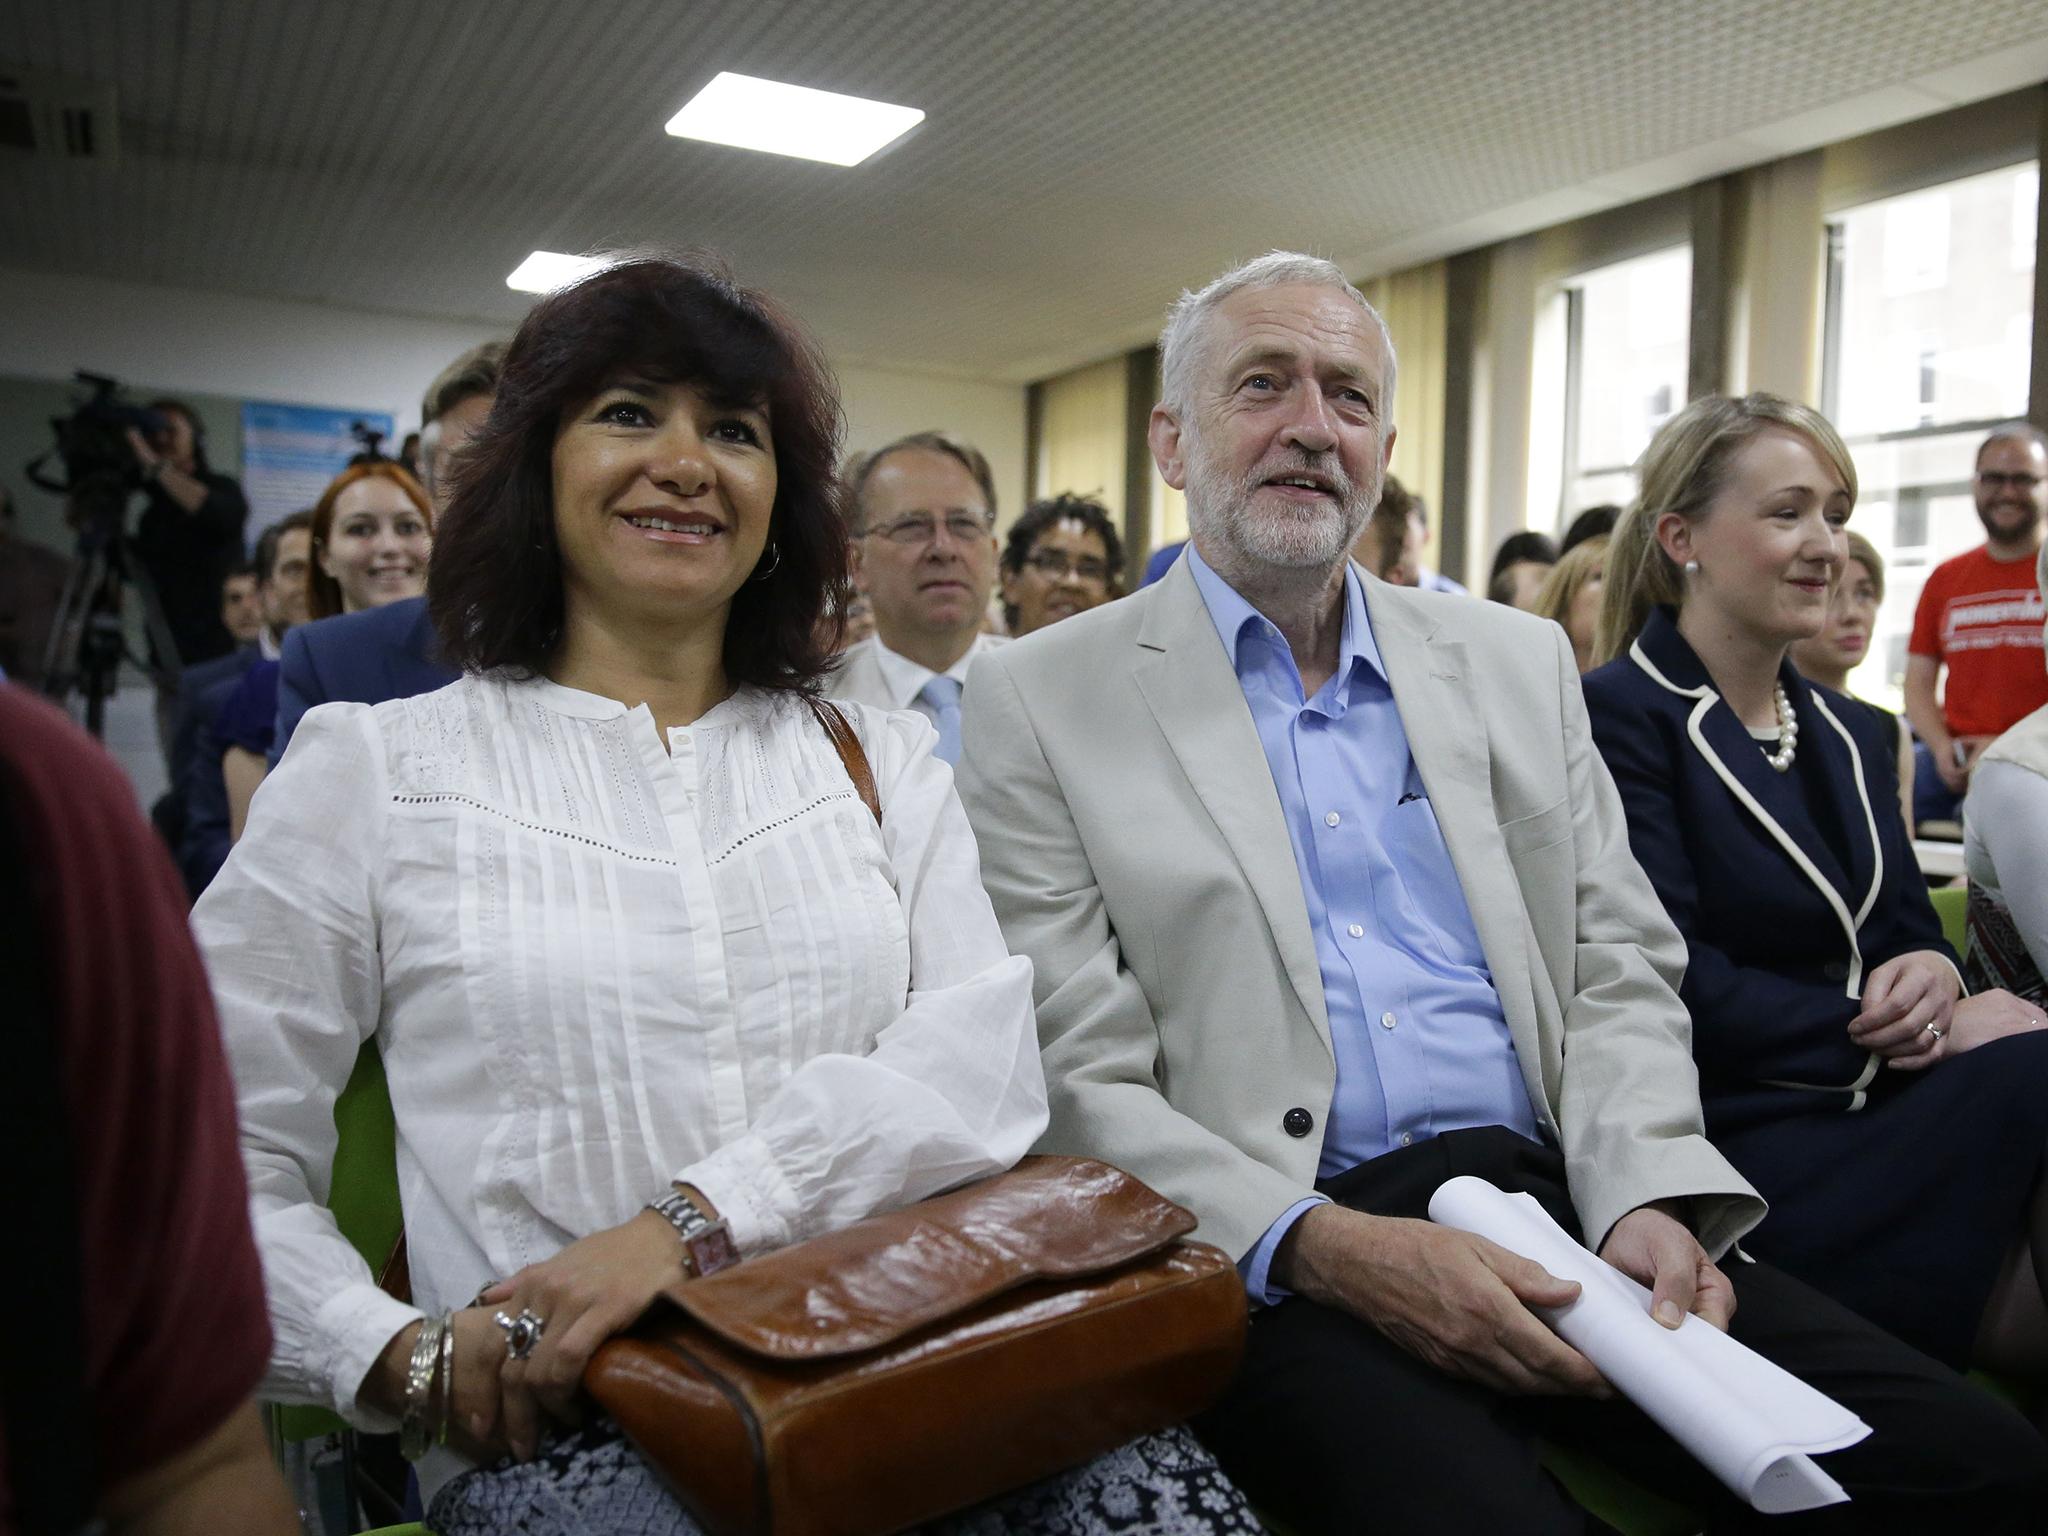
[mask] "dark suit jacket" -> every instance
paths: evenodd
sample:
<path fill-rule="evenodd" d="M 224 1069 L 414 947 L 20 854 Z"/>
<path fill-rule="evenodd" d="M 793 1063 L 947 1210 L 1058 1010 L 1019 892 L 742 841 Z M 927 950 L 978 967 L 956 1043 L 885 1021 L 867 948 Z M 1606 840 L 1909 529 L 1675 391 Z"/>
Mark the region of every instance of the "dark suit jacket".
<path fill-rule="evenodd" d="M 1594 738 L 1623 798 L 1631 846 L 1690 950 L 1681 995 L 1691 1014 L 1709 1135 L 1715 1137 L 1785 1115 L 1827 1108 L 1861 1110 L 1879 1077 L 1879 1058 L 1855 1045 L 1846 1033 L 1870 971 L 1901 953 L 1932 949 L 1951 959 L 1899 812 L 1881 726 L 1870 706 L 1803 680 L 1787 661 L 1779 673 L 1800 725 L 1793 768 L 1780 775 L 1720 696 L 1667 610 L 1658 610 L 1628 653 L 1583 680 Z"/>
<path fill-rule="evenodd" d="M 220 702 L 217 698 L 209 705 L 205 700 L 223 681 L 233 685 L 261 655 L 256 645 L 242 646 L 229 654 L 182 668 L 172 715 L 171 733 L 165 748 L 168 788 L 151 809 L 151 820 L 183 869 L 183 850 L 190 820 L 189 790 L 202 729 L 211 724 Z"/>
<path fill-rule="evenodd" d="M 456 680 L 459 673 L 440 659 L 438 643 L 422 596 L 293 628 L 282 646 L 277 733 L 269 755 L 273 768 L 280 759 L 301 717 L 310 707 L 329 702 L 377 703 L 431 692 Z"/>
<path fill-rule="evenodd" d="M 211 725 L 219 704 L 207 705 L 203 700 L 224 681 L 237 682 L 261 656 L 257 645 L 242 646 L 229 654 L 186 667 L 181 670 L 170 749 L 169 774 L 173 789 L 181 793 L 202 728 Z"/>
<path fill-rule="evenodd" d="M 191 899 L 196 902 L 219 871 L 231 849 L 230 816 L 223 764 L 226 743 L 215 729 L 222 711 L 241 686 L 247 670 L 218 677 L 201 693 L 197 707 L 199 723 L 185 773 L 177 786 L 185 814 L 177 847 L 177 861 Z"/>

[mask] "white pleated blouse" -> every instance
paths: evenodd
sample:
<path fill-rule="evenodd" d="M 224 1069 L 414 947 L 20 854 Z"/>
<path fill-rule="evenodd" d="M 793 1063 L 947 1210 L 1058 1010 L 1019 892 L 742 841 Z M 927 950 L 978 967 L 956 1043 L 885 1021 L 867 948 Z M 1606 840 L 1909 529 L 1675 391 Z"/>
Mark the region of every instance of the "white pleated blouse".
<path fill-rule="evenodd" d="M 391 1427 L 355 1395 L 387 1340 L 420 1312 L 384 1296 L 325 1208 L 334 1145 L 333 1104 L 365 1039 L 376 1037 L 390 1081 L 414 1298 L 427 1310 L 464 1306 L 482 1285 L 628 1218 L 678 1179 L 697 1185 L 727 1217 L 743 1252 L 781 1246 L 1011 1165 L 1047 1122 L 1026 959 L 1009 957 L 980 880 L 975 843 L 924 718 L 845 705 L 873 764 L 886 819 L 878 830 L 820 725 L 797 697 L 745 688 L 663 744 L 649 712 L 544 681 L 473 675 L 419 699 L 315 708 L 256 797 L 245 836 L 194 912 L 237 1082 L 245 1157 L 276 1342 L 264 1397 L 329 1405 L 367 1429 Z"/>

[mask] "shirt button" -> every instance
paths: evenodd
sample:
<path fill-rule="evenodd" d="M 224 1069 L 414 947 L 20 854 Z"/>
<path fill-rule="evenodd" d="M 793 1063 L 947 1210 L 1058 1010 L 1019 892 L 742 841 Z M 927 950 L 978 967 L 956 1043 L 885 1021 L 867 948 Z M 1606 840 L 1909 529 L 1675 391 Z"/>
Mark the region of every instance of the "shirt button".
<path fill-rule="evenodd" d="M 1312 1114 L 1304 1108 L 1296 1107 L 1288 1110 L 1283 1117 L 1283 1130 L 1292 1137 L 1299 1138 L 1307 1136 L 1313 1128 L 1314 1122 Z"/>
<path fill-rule="evenodd" d="M 1324 818 L 1327 826 L 1333 828 L 1339 826 L 1341 822 L 1341 817 L 1339 813 L 1335 811 L 1329 811 Z"/>
<path fill-rule="evenodd" d="M 1347 931 L 1352 938 L 1358 939 L 1363 937 L 1365 931 L 1362 925 L 1354 923 L 1349 926 Z"/>
<path fill-rule="evenodd" d="M 1390 1031 L 1396 1027 L 1396 1015 L 1390 1011 L 1385 1011 L 1380 1017 L 1380 1024 Z"/>
<path fill-rule="evenodd" d="M 1414 1138 L 1412 1133 L 1405 1132 L 1400 1136 L 1400 1141 L 1403 1146 L 1407 1146 L 1412 1145 Z"/>

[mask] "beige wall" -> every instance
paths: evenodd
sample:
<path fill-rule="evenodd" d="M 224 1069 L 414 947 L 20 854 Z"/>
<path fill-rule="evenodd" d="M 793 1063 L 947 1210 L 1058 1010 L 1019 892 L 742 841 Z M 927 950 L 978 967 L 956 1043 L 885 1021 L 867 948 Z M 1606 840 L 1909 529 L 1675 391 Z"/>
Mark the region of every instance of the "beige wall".
<path fill-rule="evenodd" d="M 1440 261 L 1376 278 L 1360 286 L 1370 302 L 1379 310 L 1393 340 L 1398 361 L 1396 391 L 1392 413 L 1396 436 L 1390 471 L 1412 491 L 1422 496 L 1430 509 L 1430 536 L 1424 559 L 1437 564 L 1442 520 L 1447 297 L 1447 264 Z"/>
<path fill-rule="evenodd" d="M 1026 492 L 1025 387 L 852 365 L 837 366 L 847 421 L 847 451 L 869 451 L 899 437 L 924 430 L 941 429 L 956 434 L 979 448 L 989 459 L 996 490 L 999 525 L 1005 526 L 1023 507 Z"/>
<path fill-rule="evenodd" d="M 1126 455 L 1127 365 L 1122 355 L 1046 380 L 1041 387 L 1040 429 L 1033 487 L 1040 498 L 1071 493 L 1096 499 L 1109 511 L 1113 524 L 1123 528 L 1126 496 Z"/>

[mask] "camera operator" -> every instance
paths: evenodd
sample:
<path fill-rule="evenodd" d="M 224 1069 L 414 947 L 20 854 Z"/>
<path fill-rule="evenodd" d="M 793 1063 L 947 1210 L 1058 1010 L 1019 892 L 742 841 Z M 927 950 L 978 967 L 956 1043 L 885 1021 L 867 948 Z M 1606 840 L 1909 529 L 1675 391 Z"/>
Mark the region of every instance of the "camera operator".
<path fill-rule="evenodd" d="M 149 500 L 135 531 L 134 547 L 156 590 L 181 663 L 187 665 L 229 654 L 236 644 L 221 619 L 220 607 L 224 577 L 244 559 L 243 530 L 248 508 L 238 482 L 212 471 L 207 463 L 197 417 L 184 403 L 164 398 L 148 408 L 163 419 L 163 428 L 147 436 L 132 427 L 126 430 Z"/>

